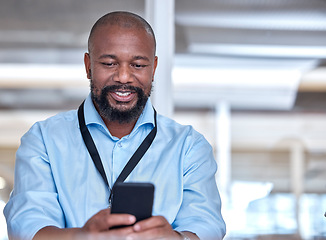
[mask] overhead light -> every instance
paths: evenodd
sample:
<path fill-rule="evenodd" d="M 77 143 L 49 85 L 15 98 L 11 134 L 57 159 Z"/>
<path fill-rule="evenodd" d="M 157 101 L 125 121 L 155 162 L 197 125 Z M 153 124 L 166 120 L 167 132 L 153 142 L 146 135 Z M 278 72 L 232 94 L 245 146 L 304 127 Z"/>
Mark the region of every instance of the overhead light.
<path fill-rule="evenodd" d="M 175 104 L 180 107 L 213 107 L 219 102 L 223 101 L 229 103 L 232 109 L 244 109 L 287 110 L 292 109 L 296 98 L 297 89 L 301 79 L 302 73 L 314 66 L 314 61 L 307 60 L 283 61 L 277 59 L 273 60 L 224 58 L 202 57 L 199 55 L 182 55 L 175 58 L 175 65 L 172 74 L 174 89 L 174 96 Z"/>
<path fill-rule="evenodd" d="M 5 188 L 6 186 L 6 182 L 4 178 L 2 177 L 0 177 L 0 190 Z"/>
<path fill-rule="evenodd" d="M 38 88 L 43 87 L 47 88 L 62 87 L 88 87 L 89 81 L 86 80 L 86 76 L 84 66 L 80 64 L 14 64 L 0 64 L 0 87 L 7 88 L 14 88 L 18 87 L 29 88 Z"/>
<path fill-rule="evenodd" d="M 189 47 L 189 51 L 193 53 L 198 53 L 215 54 L 237 56 L 242 56 L 265 57 L 284 57 L 291 58 L 289 57 L 298 58 L 326 58 L 326 46 L 297 46 L 275 45 L 262 45 L 228 44 L 220 44 L 198 43 L 191 43 Z"/>
<path fill-rule="evenodd" d="M 256 10 L 240 11 L 235 12 L 225 11 L 224 12 L 210 11 L 201 12 L 197 10 L 194 12 L 177 12 L 176 17 L 176 21 L 179 25 L 186 26 L 204 27 L 244 29 L 254 29 L 258 30 L 263 29 L 281 30 L 300 31 L 326 31 L 325 15 L 320 13 L 311 11 L 307 13 L 303 11 L 301 12 L 297 11 L 293 12 L 287 11 L 265 11 L 257 12 Z"/>

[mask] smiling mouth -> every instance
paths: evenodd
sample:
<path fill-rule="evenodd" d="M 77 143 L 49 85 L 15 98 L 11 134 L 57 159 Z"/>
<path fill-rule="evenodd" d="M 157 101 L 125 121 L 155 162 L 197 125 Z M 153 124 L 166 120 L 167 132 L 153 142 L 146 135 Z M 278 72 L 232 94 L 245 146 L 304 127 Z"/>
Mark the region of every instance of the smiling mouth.
<path fill-rule="evenodd" d="M 126 97 L 130 95 L 132 93 L 130 91 L 126 92 L 115 91 L 114 93 L 119 96 L 122 97 Z"/>
<path fill-rule="evenodd" d="M 111 97 L 117 102 L 122 103 L 127 103 L 133 100 L 135 97 L 137 93 L 134 91 L 130 91 L 122 90 L 124 91 L 119 90 L 115 90 L 115 91 L 110 92 Z"/>

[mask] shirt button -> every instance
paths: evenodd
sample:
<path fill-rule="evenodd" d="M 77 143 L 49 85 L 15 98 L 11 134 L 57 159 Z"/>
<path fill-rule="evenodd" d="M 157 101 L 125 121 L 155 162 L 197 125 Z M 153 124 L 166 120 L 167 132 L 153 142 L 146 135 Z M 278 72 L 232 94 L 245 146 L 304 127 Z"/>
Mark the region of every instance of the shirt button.
<path fill-rule="evenodd" d="M 122 145 L 119 141 L 118 146 L 120 149 L 122 146 Z"/>

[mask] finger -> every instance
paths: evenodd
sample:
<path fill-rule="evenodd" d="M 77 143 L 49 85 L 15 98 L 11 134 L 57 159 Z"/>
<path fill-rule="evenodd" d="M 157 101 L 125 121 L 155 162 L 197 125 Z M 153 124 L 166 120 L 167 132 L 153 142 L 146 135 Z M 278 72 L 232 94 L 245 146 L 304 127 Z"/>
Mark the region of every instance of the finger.
<path fill-rule="evenodd" d="M 107 231 L 110 227 L 122 225 L 130 225 L 135 223 L 136 219 L 134 216 L 127 214 L 110 214 L 110 210 L 108 209 L 104 209 L 99 212 L 89 219 L 86 223 L 82 229 L 88 232 L 94 232 Z"/>
<path fill-rule="evenodd" d="M 134 231 L 138 232 L 140 231 L 144 231 L 153 228 L 159 228 L 167 226 L 171 227 L 170 226 L 170 225 L 167 221 L 163 216 L 153 216 L 153 217 L 140 221 L 134 225 Z"/>
<path fill-rule="evenodd" d="M 105 219 L 110 215 L 110 209 L 105 209 L 100 211 L 91 217 L 85 224 L 82 228 L 84 231 L 89 232 L 96 232 L 103 231 L 106 227 L 106 223 Z"/>
<path fill-rule="evenodd" d="M 129 234 L 133 233 L 134 231 L 132 226 L 129 226 L 125 227 L 113 229 L 111 229 L 106 233 L 110 233 L 111 235 L 118 236 L 124 236 L 124 237 Z"/>
<path fill-rule="evenodd" d="M 115 240 L 125 240 L 127 235 L 128 235 L 134 232 L 132 227 L 130 226 L 131 227 L 126 227 L 113 230 L 110 230 L 98 232 L 89 232 L 79 235 L 75 238 L 73 239 L 90 240 L 108 240 L 106 239 Z"/>
<path fill-rule="evenodd" d="M 108 228 L 109 228 L 117 226 L 126 225 L 126 226 L 134 224 L 136 221 L 136 217 L 132 215 L 128 214 L 110 214 L 106 221 L 107 223 Z"/>

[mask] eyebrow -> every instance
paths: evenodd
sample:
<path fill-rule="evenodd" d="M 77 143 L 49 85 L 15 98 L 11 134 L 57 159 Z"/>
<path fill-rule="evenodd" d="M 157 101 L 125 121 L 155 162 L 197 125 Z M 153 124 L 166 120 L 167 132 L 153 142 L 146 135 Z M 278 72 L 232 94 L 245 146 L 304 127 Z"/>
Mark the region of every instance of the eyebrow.
<path fill-rule="evenodd" d="M 112 59 L 117 59 L 117 56 L 109 54 L 104 54 L 100 56 L 99 59 L 111 58 Z"/>
<path fill-rule="evenodd" d="M 136 60 L 141 60 L 150 61 L 148 57 L 144 56 L 134 56 L 133 59 Z"/>
<path fill-rule="evenodd" d="M 105 58 L 115 59 L 115 60 L 119 58 L 115 55 L 109 54 L 104 54 L 100 56 L 99 59 L 107 59 Z M 132 59 L 135 60 L 141 60 L 150 61 L 148 57 L 144 56 L 133 56 Z"/>

